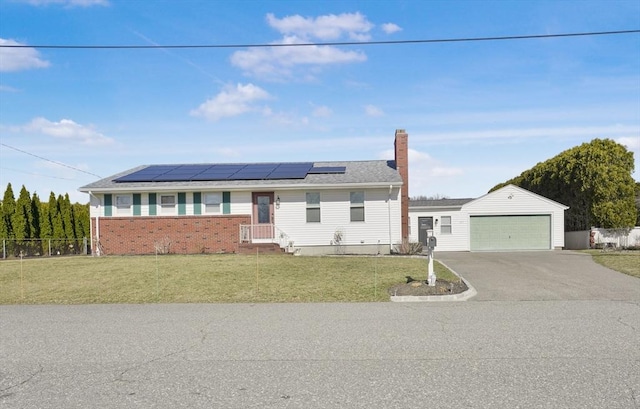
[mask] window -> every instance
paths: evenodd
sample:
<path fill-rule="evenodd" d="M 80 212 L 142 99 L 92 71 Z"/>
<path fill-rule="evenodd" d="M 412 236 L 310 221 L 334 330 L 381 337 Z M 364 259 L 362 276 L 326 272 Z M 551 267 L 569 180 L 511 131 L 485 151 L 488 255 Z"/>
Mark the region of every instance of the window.
<path fill-rule="evenodd" d="M 441 234 L 451 234 L 452 232 L 451 220 L 451 216 L 442 216 L 441 219 L 441 223 L 440 230 Z"/>
<path fill-rule="evenodd" d="M 306 220 L 309 224 L 309 222 L 321 222 L 320 199 L 320 192 L 312 192 L 310 193 L 306 193 Z"/>
<path fill-rule="evenodd" d="M 117 214 L 129 214 L 130 212 L 132 202 L 131 197 L 130 195 L 116 195 L 116 210 Z"/>
<path fill-rule="evenodd" d="M 355 192 L 350 192 L 350 218 L 351 222 L 361 222 L 365 221 L 364 195 L 364 191 L 359 191 Z"/>
<path fill-rule="evenodd" d="M 127 208 L 131 206 L 131 196 L 129 195 L 117 195 L 116 198 L 116 207 L 121 208 L 125 207 Z"/>
<path fill-rule="evenodd" d="M 161 212 L 164 214 L 174 214 L 175 212 L 176 199 L 175 195 L 161 195 L 160 198 Z"/>
<path fill-rule="evenodd" d="M 212 214 L 216 214 L 220 213 L 220 205 L 222 202 L 222 193 L 204 193 L 204 199 L 205 213 Z"/>

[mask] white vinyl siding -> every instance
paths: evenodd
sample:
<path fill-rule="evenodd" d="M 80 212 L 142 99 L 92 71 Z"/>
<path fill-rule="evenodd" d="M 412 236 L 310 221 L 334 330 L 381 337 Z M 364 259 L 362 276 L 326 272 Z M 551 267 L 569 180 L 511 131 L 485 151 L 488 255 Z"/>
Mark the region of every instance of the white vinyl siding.
<path fill-rule="evenodd" d="M 320 190 L 321 198 L 322 215 L 320 223 L 306 223 L 306 192 L 300 191 L 281 191 L 277 192 L 281 199 L 281 207 L 275 211 L 275 222 L 277 227 L 288 236 L 289 240 L 294 241 L 294 246 L 329 246 L 334 238 L 335 232 L 339 230 L 343 233 L 343 244 L 347 245 L 376 244 L 384 245 L 397 244 L 401 241 L 399 189 L 394 187 L 391 196 L 391 202 L 387 201 L 390 189 L 366 189 L 366 222 L 352 223 L 350 219 L 351 203 L 349 190 Z"/>
<path fill-rule="evenodd" d="M 410 241 L 415 242 L 419 242 L 419 218 L 426 217 L 433 217 L 434 223 L 438 220 L 438 226 L 432 231 L 437 238 L 437 246 L 435 249 L 436 253 L 439 251 L 468 251 L 468 216 L 460 211 L 456 210 L 436 208 L 430 211 L 415 211 L 410 208 L 410 222 L 411 228 Z M 442 219 L 449 216 L 451 220 L 451 233 L 444 233 L 440 230 L 443 225 Z"/>

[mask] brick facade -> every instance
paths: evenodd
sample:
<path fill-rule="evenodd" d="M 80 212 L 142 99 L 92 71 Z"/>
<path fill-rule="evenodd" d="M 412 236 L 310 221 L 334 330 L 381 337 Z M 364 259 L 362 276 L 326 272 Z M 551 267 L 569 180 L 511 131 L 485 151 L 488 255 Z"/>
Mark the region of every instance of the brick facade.
<path fill-rule="evenodd" d="M 408 151 L 408 134 L 402 129 L 397 129 L 395 135 L 395 140 L 394 144 L 396 169 L 399 173 L 403 181 L 403 184 L 401 188 L 401 236 L 403 241 L 409 241 L 409 174 Z"/>
<path fill-rule="evenodd" d="M 181 254 L 212 253 L 224 252 L 229 253 L 234 253 L 238 251 L 240 230 L 240 224 L 251 224 L 251 215 L 224 215 L 222 216 L 194 216 L 148 217 L 143 216 L 129 217 L 103 217 L 99 218 L 100 240 L 103 255 L 118 255 L 155 254 L 157 246 L 159 252 L 167 252 Z M 96 219 L 92 217 L 92 237 L 96 237 Z M 95 254 L 96 246 L 94 245 L 92 250 Z"/>

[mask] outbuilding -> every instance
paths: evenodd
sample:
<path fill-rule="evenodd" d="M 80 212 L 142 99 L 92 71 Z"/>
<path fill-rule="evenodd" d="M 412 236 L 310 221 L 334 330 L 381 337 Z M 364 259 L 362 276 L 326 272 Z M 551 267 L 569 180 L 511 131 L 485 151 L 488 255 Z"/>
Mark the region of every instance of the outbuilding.
<path fill-rule="evenodd" d="M 564 212 L 569 207 L 514 185 L 508 185 L 476 199 L 411 200 L 409 209 L 411 240 L 424 242 L 428 234 L 437 237 L 437 251 L 503 251 L 560 249 L 564 247 Z"/>

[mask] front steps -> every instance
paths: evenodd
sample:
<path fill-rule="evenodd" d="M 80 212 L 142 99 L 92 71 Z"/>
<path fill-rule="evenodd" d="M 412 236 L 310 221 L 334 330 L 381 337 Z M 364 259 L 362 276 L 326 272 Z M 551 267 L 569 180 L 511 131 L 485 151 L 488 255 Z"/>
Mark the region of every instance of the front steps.
<path fill-rule="evenodd" d="M 257 254 L 255 253 L 264 254 L 285 254 L 285 251 L 276 243 L 240 243 L 238 246 L 238 254 Z"/>

